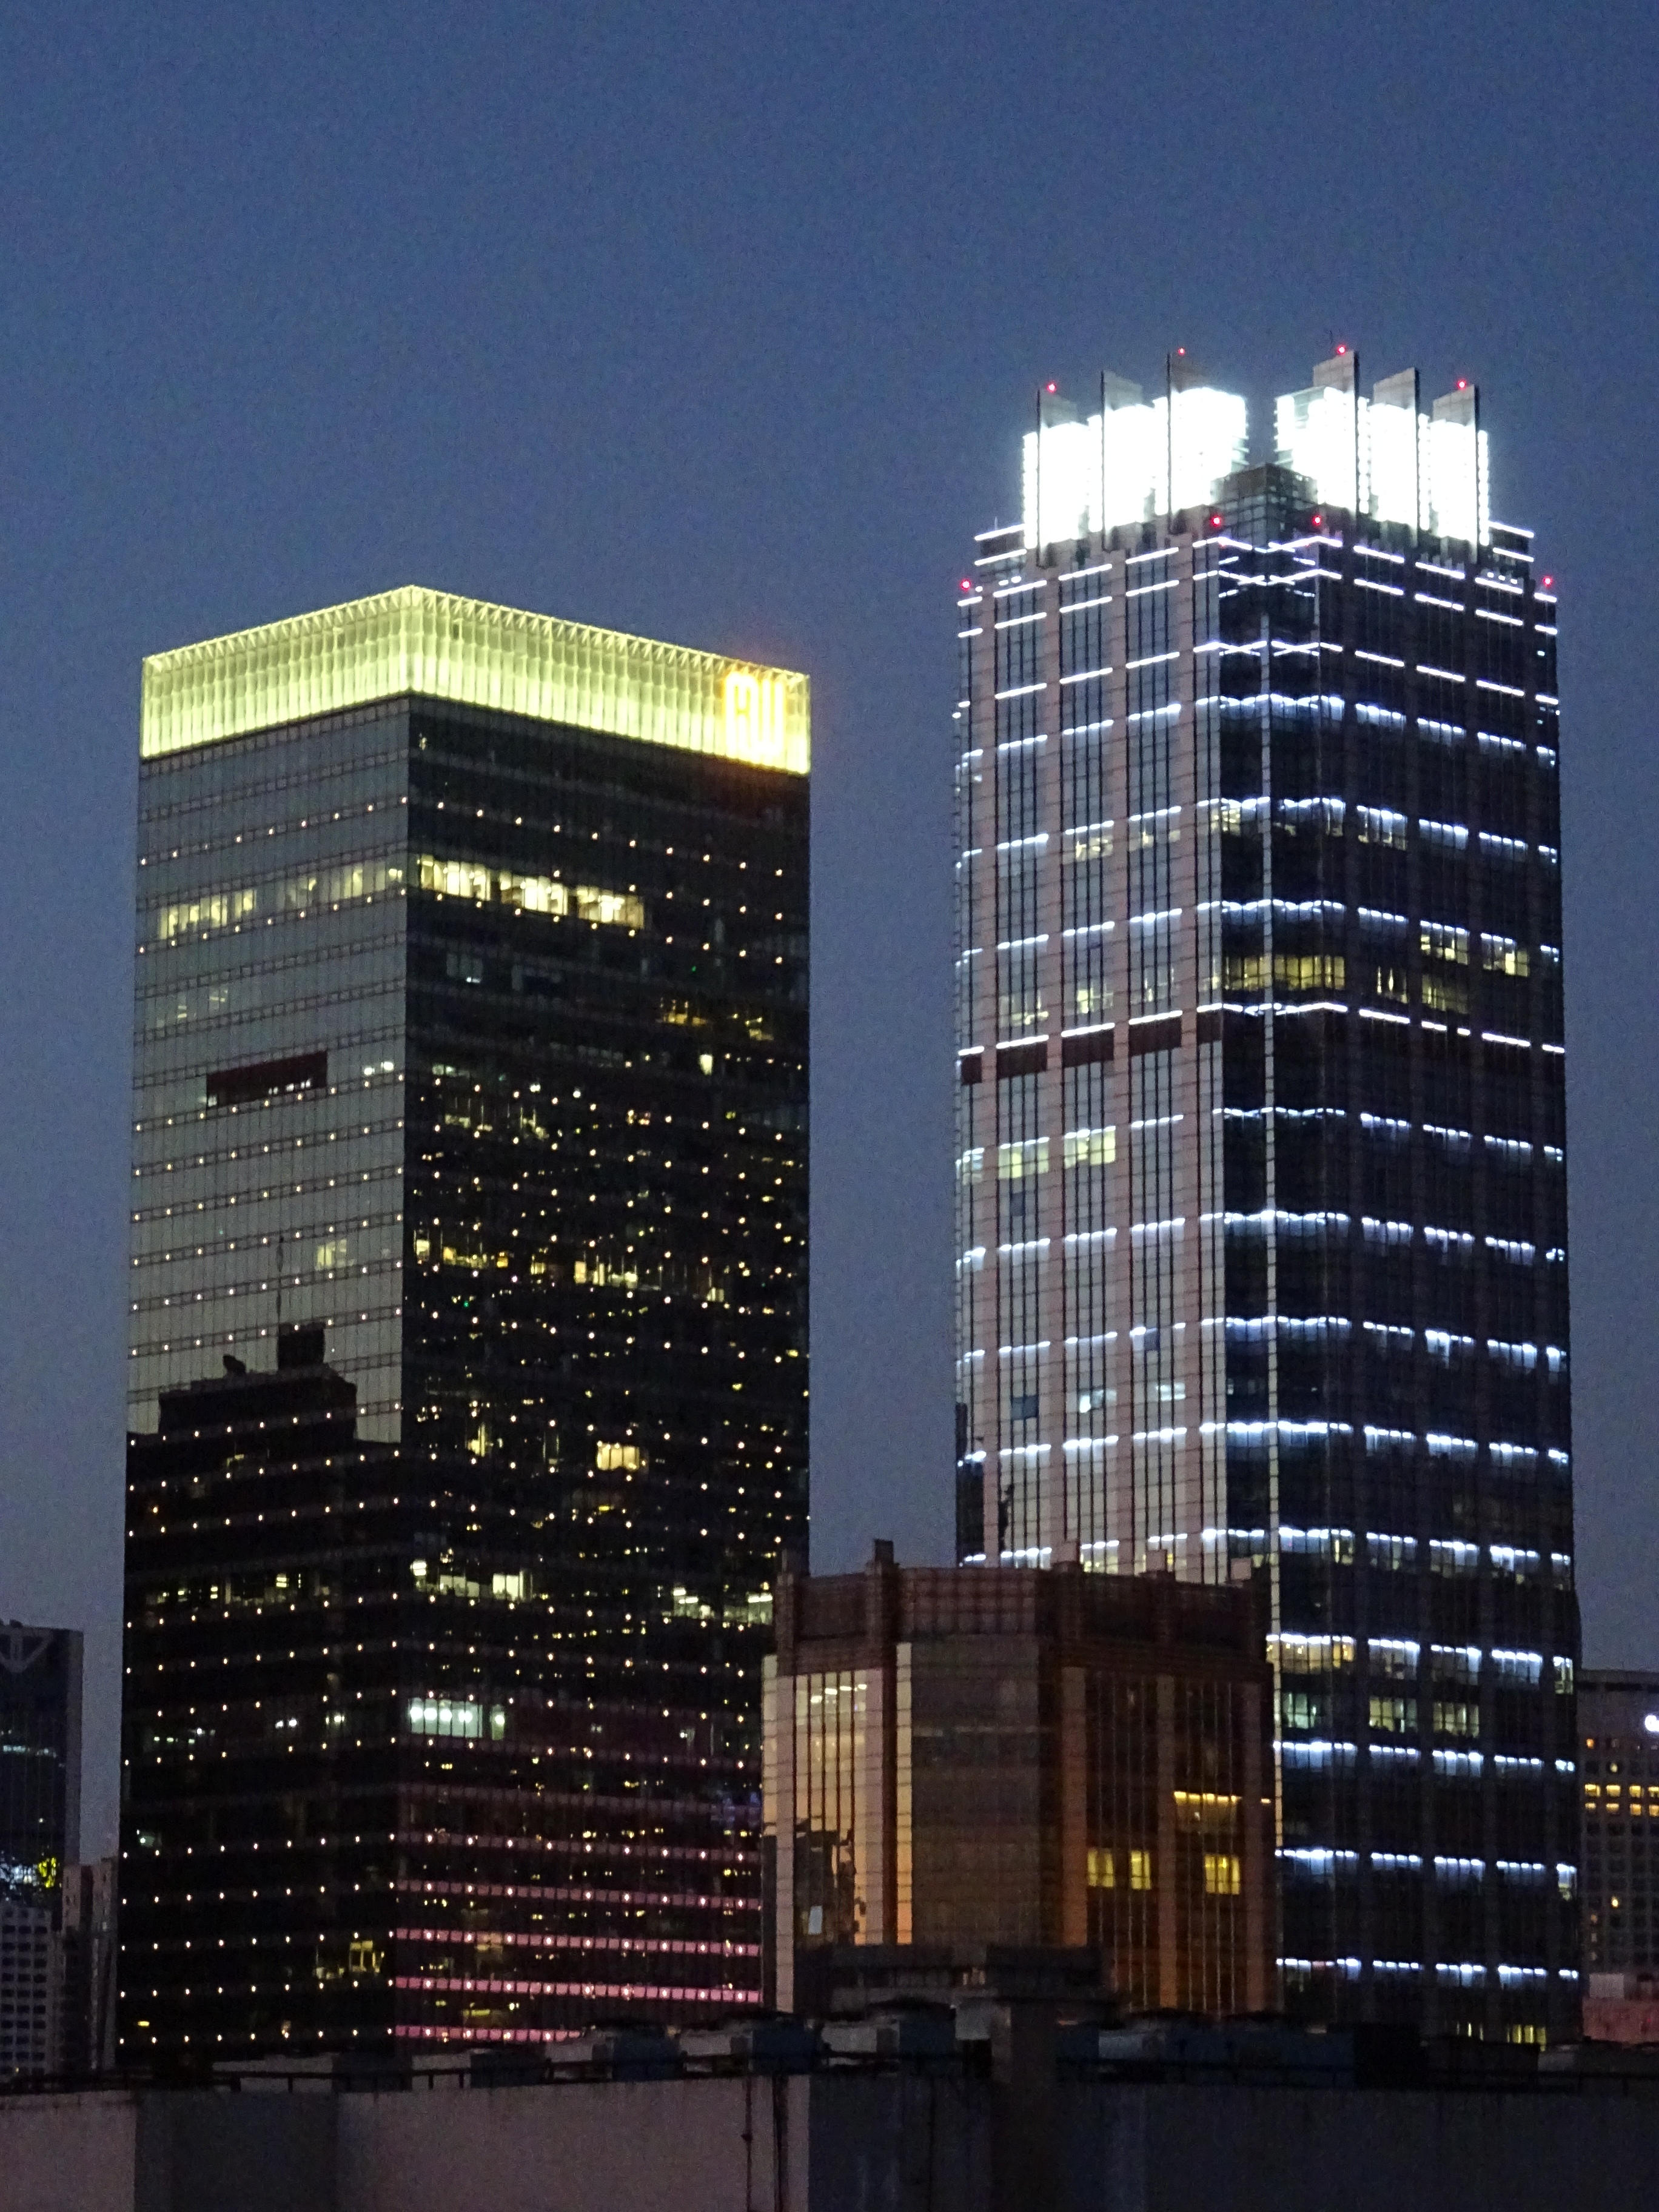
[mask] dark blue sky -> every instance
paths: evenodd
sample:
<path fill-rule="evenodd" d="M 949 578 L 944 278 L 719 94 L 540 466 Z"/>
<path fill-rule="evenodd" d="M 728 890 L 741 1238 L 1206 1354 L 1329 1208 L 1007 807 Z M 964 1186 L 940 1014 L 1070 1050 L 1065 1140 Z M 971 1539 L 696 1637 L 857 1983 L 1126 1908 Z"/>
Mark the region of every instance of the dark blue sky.
<path fill-rule="evenodd" d="M 949 1547 L 947 835 L 954 586 L 971 532 L 1014 511 L 1018 440 L 1039 376 L 1085 390 L 1103 364 L 1149 380 L 1176 343 L 1251 400 L 1256 433 L 1337 335 L 1359 348 L 1364 380 L 1416 362 L 1431 394 L 1464 374 L 1482 382 L 1498 516 L 1532 526 L 1560 588 L 1580 1588 L 1592 1661 L 1658 1662 L 1659 1514 L 1651 1410 L 1659 1375 L 1656 641 L 1646 498 L 1655 479 L 1656 180 L 1652 17 L 1635 6 L 1068 6 L 471 5 L 75 6 L 9 9 L 0 33 L 0 1611 L 91 1629 L 89 1848 L 112 1836 L 119 1572 L 131 876 L 138 665 L 143 653 L 410 580 L 808 669 L 815 687 L 814 1559 L 838 1566 L 884 1532 L 913 1559 Z"/>

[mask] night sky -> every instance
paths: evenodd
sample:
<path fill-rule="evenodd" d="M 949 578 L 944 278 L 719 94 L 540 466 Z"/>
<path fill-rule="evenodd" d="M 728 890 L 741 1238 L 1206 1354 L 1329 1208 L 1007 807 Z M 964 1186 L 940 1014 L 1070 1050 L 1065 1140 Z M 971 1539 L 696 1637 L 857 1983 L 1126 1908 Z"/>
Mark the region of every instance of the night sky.
<path fill-rule="evenodd" d="M 1592 1663 L 1659 1664 L 1659 1504 L 1651 1446 L 1659 1368 L 1655 977 L 1659 972 L 1659 641 L 1654 618 L 1656 73 L 1650 11 L 1612 4 L 1062 7 L 458 4 L 76 7 L 9 9 L 0 35 L 0 1613 L 89 1630 L 88 1851 L 113 1844 L 118 1645 L 133 827 L 141 656 L 409 581 L 810 671 L 814 686 L 813 1560 L 852 1565 L 881 1533 L 912 1561 L 951 1547 L 949 807 L 955 586 L 974 532 L 1017 511 L 1018 445 L 1039 378 L 1085 397 L 1103 365 L 1152 383 L 1176 343 L 1249 400 L 1260 458 L 1272 407 L 1340 337 L 1359 349 L 1362 383 L 1415 362 L 1428 399 L 1465 374 L 1481 382 L 1498 517 L 1529 526 L 1560 588 L 1576 1448 L 1586 1652 Z"/>

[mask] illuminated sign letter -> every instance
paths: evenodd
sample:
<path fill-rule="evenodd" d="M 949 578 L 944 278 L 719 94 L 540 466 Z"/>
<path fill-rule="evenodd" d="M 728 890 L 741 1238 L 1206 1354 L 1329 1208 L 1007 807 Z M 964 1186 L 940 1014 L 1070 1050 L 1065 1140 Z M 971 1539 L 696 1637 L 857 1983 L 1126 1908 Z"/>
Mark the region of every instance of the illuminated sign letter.
<path fill-rule="evenodd" d="M 758 677 L 746 670 L 732 669 L 726 676 L 724 693 L 725 736 L 728 750 L 734 756 L 767 765 L 781 765 L 785 756 L 785 686 L 776 677 Z"/>
<path fill-rule="evenodd" d="M 744 671 L 734 669 L 728 672 L 725 683 L 725 729 L 727 744 L 734 750 L 746 753 L 752 749 L 755 734 L 759 685 L 755 676 Z"/>

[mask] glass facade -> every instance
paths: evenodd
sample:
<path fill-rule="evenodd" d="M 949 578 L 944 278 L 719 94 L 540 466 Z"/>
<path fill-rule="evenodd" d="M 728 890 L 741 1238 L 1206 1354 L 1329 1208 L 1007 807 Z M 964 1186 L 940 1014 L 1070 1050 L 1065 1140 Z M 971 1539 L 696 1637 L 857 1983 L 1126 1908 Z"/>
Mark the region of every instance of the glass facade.
<path fill-rule="evenodd" d="M 380 2040 L 541 2039 L 610 2014 L 668 2014 L 756 2002 L 759 1995 L 758 1695 L 773 1573 L 805 1526 L 806 811 L 805 679 L 419 593 L 397 594 L 148 663 L 140 828 L 122 1954 L 123 2048 L 137 2058 Z M 566 721 L 479 702 L 482 690 L 546 704 L 566 660 L 587 672 L 557 695 Z M 766 764 L 750 739 L 787 701 L 792 766 Z M 659 727 L 604 689 L 647 666 Z M 412 671 L 432 688 L 373 700 L 350 695 Z M 264 727 L 247 717 L 298 704 L 331 709 Z M 532 664 L 506 684 L 503 636 Z"/>
<path fill-rule="evenodd" d="M 1279 459 L 1214 473 L 1184 508 L 1151 484 L 1133 515 L 1083 500 L 1077 536 L 1041 544 L 1030 526 L 987 533 L 962 596 L 958 738 L 958 1554 L 1211 1580 L 1260 1571 L 1271 1592 L 1283 1998 L 1292 2009 L 1533 2041 L 1577 2021 L 1575 1662 L 1568 1382 L 1556 603 L 1522 532 L 1490 522 L 1477 395 L 1461 389 L 1419 416 L 1411 374 L 1357 398 L 1352 360 L 1340 357 L 1279 409 Z"/>

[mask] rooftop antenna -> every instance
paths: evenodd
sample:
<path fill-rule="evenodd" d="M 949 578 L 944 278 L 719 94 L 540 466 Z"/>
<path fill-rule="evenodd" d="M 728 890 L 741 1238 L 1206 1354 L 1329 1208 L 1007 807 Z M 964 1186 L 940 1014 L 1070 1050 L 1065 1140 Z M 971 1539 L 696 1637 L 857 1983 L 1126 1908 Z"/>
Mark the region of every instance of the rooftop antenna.
<path fill-rule="evenodd" d="M 1173 400 L 1174 397 L 1173 368 L 1174 355 L 1166 352 L 1166 496 L 1165 514 L 1173 516 Z"/>
<path fill-rule="evenodd" d="M 1100 374 L 1100 463 L 1099 505 L 1096 520 L 1103 542 L 1107 526 L 1106 477 L 1107 428 L 1107 372 L 1103 366 Z"/>

